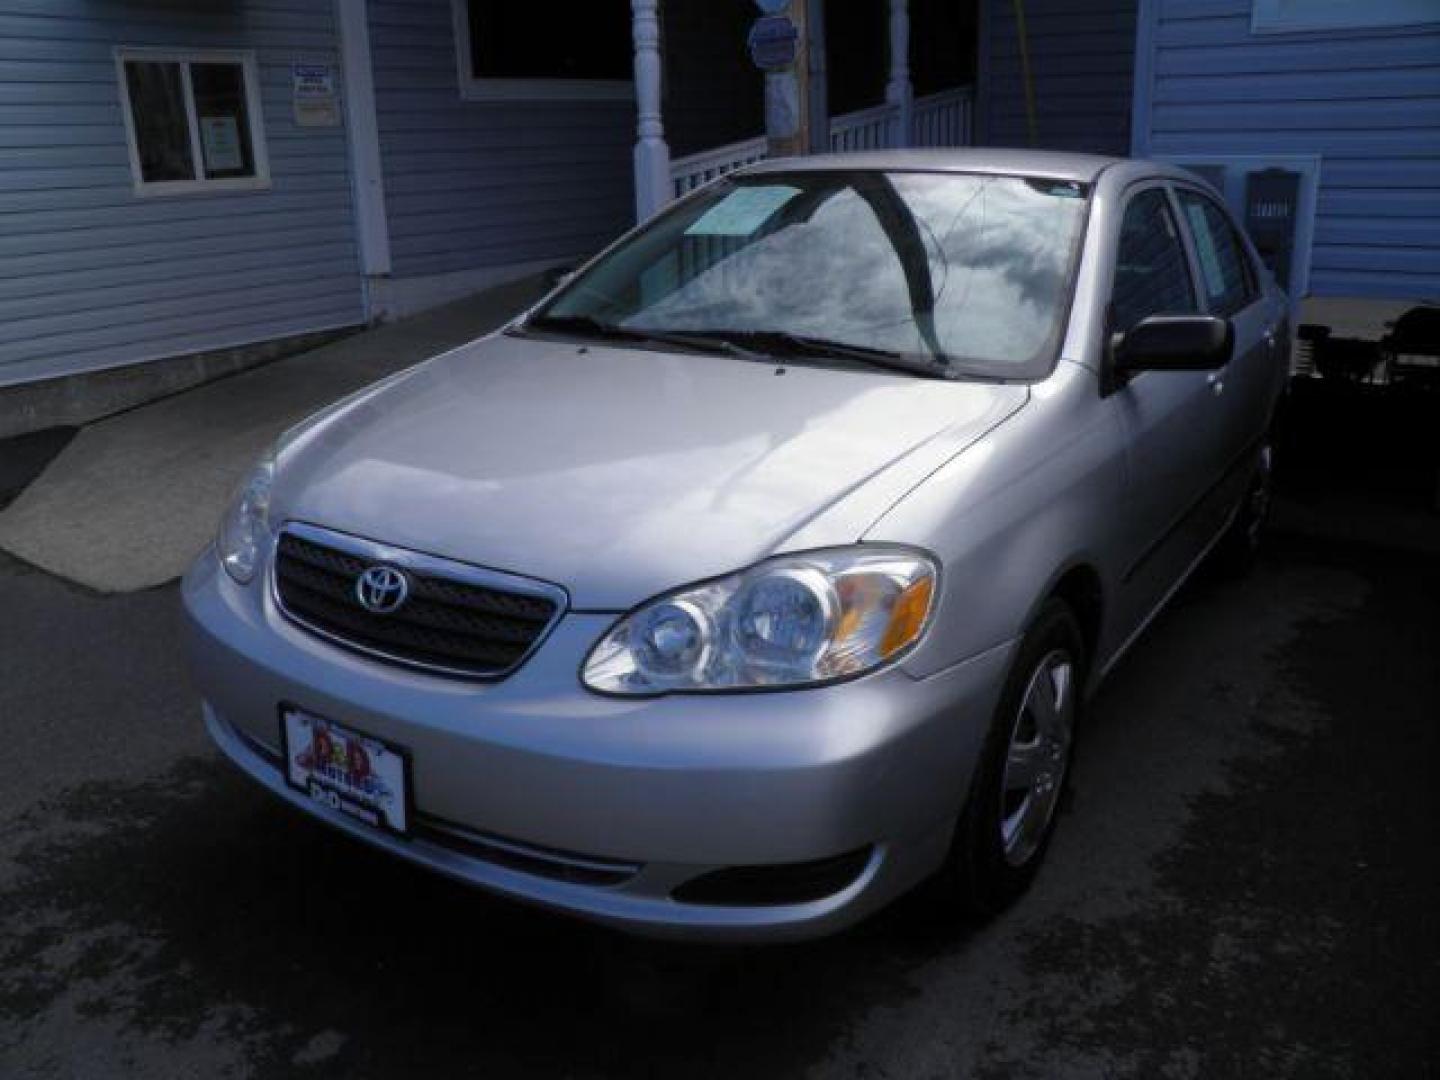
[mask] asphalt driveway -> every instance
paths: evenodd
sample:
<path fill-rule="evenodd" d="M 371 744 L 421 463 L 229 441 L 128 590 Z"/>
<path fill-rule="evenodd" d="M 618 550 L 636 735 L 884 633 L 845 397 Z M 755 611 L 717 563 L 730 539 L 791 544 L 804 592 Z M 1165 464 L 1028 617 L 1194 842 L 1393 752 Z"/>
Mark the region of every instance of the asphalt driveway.
<path fill-rule="evenodd" d="M 495 901 L 390 861 L 294 816 L 233 774 L 206 745 L 179 652 L 175 586 L 103 598 L 8 560 L 0 568 L 0 1077 L 565 1075 L 983 1077 L 1440 1077 L 1440 787 L 1440 568 L 1434 559 L 1280 544 L 1247 585 L 1205 581 L 1188 588 L 1102 692 L 1083 735 L 1072 797 L 1045 874 L 1017 908 L 991 925 L 952 928 L 915 900 L 836 940 L 764 950 L 650 944 Z"/>

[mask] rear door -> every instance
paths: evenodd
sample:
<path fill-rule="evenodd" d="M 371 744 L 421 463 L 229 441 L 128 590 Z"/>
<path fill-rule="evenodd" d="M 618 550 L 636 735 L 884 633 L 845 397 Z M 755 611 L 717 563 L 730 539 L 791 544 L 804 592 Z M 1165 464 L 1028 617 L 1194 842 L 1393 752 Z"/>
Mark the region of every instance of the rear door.
<path fill-rule="evenodd" d="M 1175 185 L 1183 223 L 1190 240 L 1203 305 L 1208 313 L 1231 320 L 1235 335 L 1235 347 L 1229 364 L 1213 379 L 1213 391 L 1221 407 L 1224 436 L 1223 456 L 1215 462 L 1215 481 L 1225 488 L 1219 512 L 1228 512 L 1243 491 L 1254 452 L 1269 423 L 1276 369 L 1284 344 L 1281 340 L 1283 313 L 1265 298 L 1259 284 L 1258 272 L 1235 224 L 1223 206 L 1196 187 Z"/>

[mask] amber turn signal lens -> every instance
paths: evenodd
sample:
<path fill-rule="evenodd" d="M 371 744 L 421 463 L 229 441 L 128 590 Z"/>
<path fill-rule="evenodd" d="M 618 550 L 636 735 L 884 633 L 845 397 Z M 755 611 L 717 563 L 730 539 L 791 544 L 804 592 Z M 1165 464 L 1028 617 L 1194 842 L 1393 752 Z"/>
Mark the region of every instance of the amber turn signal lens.
<path fill-rule="evenodd" d="M 889 624 L 882 639 L 880 649 L 881 655 L 887 658 L 908 645 L 917 638 L 924 627 L 929 611 L 934 588 L 934 577 L 926 576 L 917 580 L 907 587 L 897 599 L 893 607 Z"/>

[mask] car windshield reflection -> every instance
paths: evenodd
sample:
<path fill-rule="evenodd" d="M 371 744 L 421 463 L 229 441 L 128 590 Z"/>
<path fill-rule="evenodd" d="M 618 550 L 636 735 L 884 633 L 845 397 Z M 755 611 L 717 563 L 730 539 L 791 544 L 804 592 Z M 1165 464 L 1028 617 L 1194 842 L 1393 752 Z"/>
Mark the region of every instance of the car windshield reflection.
<path fill-rule="evenodd" d="M 639 336 L 703 335 L 764 349 L 788 346 L 792 354 L 820 355 L 827 345 L 838 359 L 887 361 L 918 374 L 1030 378 L 1048 371 L 1059 344 L 1089 191 L 1077 182 L 933 172 L 811 171 L 760 174 L 726 180 L 672 209 L 577 277 L 530 321 L 535 328 L 576 329 L 582 319 L 594 331 Z"/>

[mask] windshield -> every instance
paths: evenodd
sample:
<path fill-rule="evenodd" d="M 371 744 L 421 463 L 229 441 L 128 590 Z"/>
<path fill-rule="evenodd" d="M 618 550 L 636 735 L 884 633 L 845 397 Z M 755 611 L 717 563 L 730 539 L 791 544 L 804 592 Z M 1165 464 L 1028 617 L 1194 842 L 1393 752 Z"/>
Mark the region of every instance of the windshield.
<path fill-rule="evenodd" d="M 589 267 L 532 318 L 531 325 L 663 334 L 752 339 L 771 352 L 779 341 L 831 344 L 902 360 L 933 375 L 1031 378 L 1049 371 L 1063 326 L 1087 203 L 1087 187 L 1073 182 L 934 172 L 800 171 L 730 178 L 683 202 Z"/>

